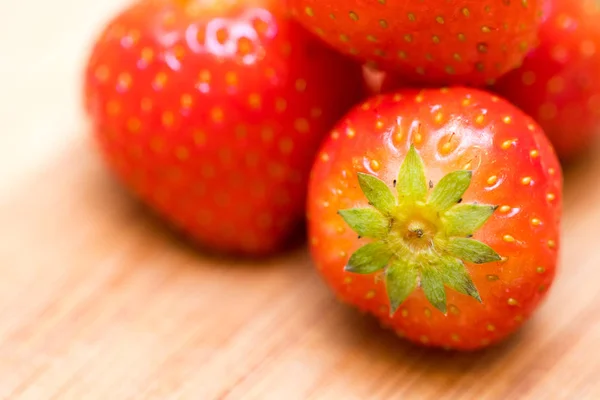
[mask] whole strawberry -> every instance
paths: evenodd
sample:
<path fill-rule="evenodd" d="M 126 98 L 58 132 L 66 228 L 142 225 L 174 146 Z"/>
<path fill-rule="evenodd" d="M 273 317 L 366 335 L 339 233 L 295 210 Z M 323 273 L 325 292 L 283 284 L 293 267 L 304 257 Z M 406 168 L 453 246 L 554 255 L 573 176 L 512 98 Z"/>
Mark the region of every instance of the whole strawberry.
<path fill-rule="evenodd" d="M 408 90 L 376 96 L 351 111 L 337 126 L 323 145 L 311 175 L 308 209 L 311 250 L 317 268 L 334 291 L 342 300 L 373 314 L 403 337 L 425 345 L 467 350 L 484 347 L 503 339 L 529 318 L 546 294 L 554 279 L 559 245 L 559 228 L 561 213 L 562 171 L 552 148 L 538 125 L 514 106 L 486 92 L 457 87 L 452 89 Z"/>
<path fill-rule="evenodd" d="M 559 157 L 565 160 L 574 158 L 581 153 L 600 132 L 600 3 L 596 0 L 551 0 L 549 5 L 547 14 L 540 30 L 540 46 L 527 56 L 522 66 L 499 80 L 494 89 L 537 120 L 551 140 Z"/>
<path fill-rule="evenodd" d="M 116 17 L 107 27 L 96 43 L 87 66 L 85 87 L 86 103 L 95 136 L 109 165 L 126 185 L 161 215 L 206 247 L 235 253 L 264 254 L 280 249 L 304 214 L 308 175 L 313 157 L 321 140 L 335 122 L 360 96 L 361 68 L 327 48 L 287 17 L 282 4 L 265 0 L 215 2 L 163 0 L 144 0 L 136 3 Z"/>
<path fill-rule="evenodd" d="M 413 1 L 401 0 L 290 0 L 293 14 L 302 24 L 335 48 L 373 66 L 402 74 L 407 80 L 429 84 L 452 83 L 479 85 L 490 82 L 519 65 L 525 55 L 536 43 L 536 36 L 544 0 L 462 0 L 452 1 L 430 0 Z"/>

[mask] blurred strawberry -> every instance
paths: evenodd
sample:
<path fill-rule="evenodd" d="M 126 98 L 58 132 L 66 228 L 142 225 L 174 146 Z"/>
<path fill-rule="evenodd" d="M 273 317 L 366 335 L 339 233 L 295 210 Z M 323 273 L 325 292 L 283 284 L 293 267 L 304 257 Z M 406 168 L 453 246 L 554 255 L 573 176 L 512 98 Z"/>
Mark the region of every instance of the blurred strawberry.
<path fill-rule="evenodd" d="M 280 249 L 303 217 L 308 175 L 313 156 L 323 136 L 332 125 L 362 94 L 360 67 L 327 48 L 287 17 L 283 4 L 267 0 L 242 1 L 146 0 L 134 4 L 111 21 L 97 41 L 87 65 L 85 91 L 87 107 L 95 136 L 108 163 L 121 180 L 145 202 L 196 241 L 214 249 L 236 253 L 265 254 Z"/>
<path fill-rule="evenodd" d="M 484 0 L 480 1 L 466 0 L 443 1 L 439 0 L 423 0 L 417 1 L 397 0 L 289 0 L 293 14 L 301 23 L 334 48 L 380 69 L 402 74 L 407 81 L 431 84 L 465 84 L 482 85 L 519 66 L 525 55 L 535 44 L 542 8 L 543 0 Z"/>
<path fill-rule="evenodd" d="M 499 80 L 494 89 L 532 116 L 540 123 L 552 142 L 559 156 L 564 160 L 574 158 L 589 145 L 591 141 L 600 134 L 600 5 L 597 0 L 553 0 L 548 2 L 548 11 L 540 32 L 541 45 L 527 56 L 522 66 Z"/>

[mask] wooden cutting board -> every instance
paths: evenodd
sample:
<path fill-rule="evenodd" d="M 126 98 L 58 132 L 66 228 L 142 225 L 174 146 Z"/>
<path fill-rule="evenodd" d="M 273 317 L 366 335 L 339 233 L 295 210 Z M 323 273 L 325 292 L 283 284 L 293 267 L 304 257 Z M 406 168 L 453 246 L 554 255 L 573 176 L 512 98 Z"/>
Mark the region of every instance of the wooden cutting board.
<path fill-rule="evenodd" d="M 178 241 L 166 228 L 148 215 L 117 186 L 105 171 L 87 140 L 78 140 L 43 166 L 37 173 L 20 183 L 0 205 L 0 394 L 8 399 L 455 399 L 600 399 L 600 253 L 597 245 L 600 222 L 600 157 L 589 158 L 567 172 L 563 259 L 560 274 L 547 302 L 536 316 L 516 337 L 499 347 L 470 355 L 415 348 L 378 327 L 373 320 L 337 303 L 315 273 L 303 247 L 270 261 L 258 263 L 210 258 Z"/>
<path fill-rule="evenodd" d="M 0 137 L 0 398 L 41 400 L 50 399 L 202 399 L 340 399 L 499 399 L 600 399 L 600 156 L 600 150 L 567 171 L 562 263 L 558 279 L 541 311 L 520 333 L 500 347 L 472 354 L 460 354 L 415 348 L 382 329 L 372 320 L 338 303 L 316 275 L 304 247 L 266 262 L 247 262 L 209 257 L 183 244 L 128 197 L 108 176 L 84 135 L 78 109 L 79 72 L 87 44 L 102 22 L 128 0 L 33 0 L 0 4 Z"/>

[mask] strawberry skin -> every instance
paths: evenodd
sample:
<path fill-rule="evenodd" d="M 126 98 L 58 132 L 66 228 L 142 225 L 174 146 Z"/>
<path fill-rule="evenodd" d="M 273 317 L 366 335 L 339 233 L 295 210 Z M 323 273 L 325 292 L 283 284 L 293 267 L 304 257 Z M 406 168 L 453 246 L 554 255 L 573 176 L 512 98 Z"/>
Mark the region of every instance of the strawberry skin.
<path fill-rule="evenodd" d="M 600 3 L 595 0 L 553 0 L 549 2 L 548 12 L 540 30 L 540 46 L 529 54 L 520 68 L 510 73 L 498 81 L 494 89 L 537 120 L 551 140 L 559 157 L 564 160 L 571 159 L 581 153 L 600 132 L 600 19 Z"/>
<path fill-rule="evenodd" d="M 320 142 L 336 121 L 361 95 L 361 88 L 350 83 L 360 81 L 361 67 L 327 48 L 289 18 L 280 2 L 268 0 L 213 2 L 162 0 L 146 0 L 136 3 L 116 17 L 106 28 L 95 44 L 86 69 L 85 99 L 94 134 L 111 169 L 141 199 L 196 242 L 214 250 L 248 254 L 266 254 L 280 249 L 303 217 L 308 176 L 312 160 Z"/>
<path fill-rule="evenodd" d="M 311 253 L 319 272 L 341 300 L 372 314 L 402 337 L 424 345 L 465 350 L 481 348 L 500 341 L 519 328 L 537 308 L 553 282 L 557 262 L 562 201 L 562 171 L 553 149 L 539 126 L 517 108 L 488 92 L 455 86 L 451 89 L 403 90 L 373 97 L 350 111 L 334 129 L 324 143 L 313 167 L 309 188 L 308 212 Z"/>
<path fill-rule="evenodd" d="M 395 0 L 290 0 L 292 12 L 301 23 L 336 49 L 378 68 L 400 74 L 410 81 L 430 84 L 464 84 L 479 85 L 490 82 L 519 65 L 525 55 L 535 44 L 542 8 L 543 0 L 489 0 L 475 1 L 469 0 L 449 1 L 431 0 L 417 1 Z"/>

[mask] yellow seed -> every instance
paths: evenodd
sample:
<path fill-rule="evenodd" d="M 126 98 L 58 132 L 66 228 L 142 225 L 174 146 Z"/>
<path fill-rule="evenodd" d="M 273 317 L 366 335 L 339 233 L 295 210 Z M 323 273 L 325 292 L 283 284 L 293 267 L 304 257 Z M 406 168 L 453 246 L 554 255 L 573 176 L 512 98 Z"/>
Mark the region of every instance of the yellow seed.
<path fill-rule="evenodd" d="M 187 94 L 183 94 L 180 101 L 183 108 L 187 109 L 191 108 L 193 100 L 191 95 Z"/>
<path fill-rule="evenodd" d="M 356 132 L 353 128 L 348 127 L 346 130 L 346 134 L 349 138 L 353 138 L 355 136 Z"/>
<path fill-rule="evenodd" d="M 460 340 L 460 336 L 457 334 L 452 334 L 451 336 L 451 340 L 456 341 L 454 342 L 459 342 Z"/>
<path fill-rule="evenodd" d="M 487 324 L 486 329 L 491 332 L 496 330 L 495 326 L 492 324 Z"/>
<path fill-rule="evenodd" d="M 490 33 L 491 31 L 491 29 L 487 26 L 482 26 L 481 29 L 482 32 L 485 33 Z"/>
<path fill-rule="evenodd" d="M 431 318 L 432 314 L 431 310 L 427 308 L 424 309 L 424 314 L 426 318 Z"/>
<path fill-rule="evenodd" d="M 539 274 L 543 274 L 545 272 L 545 268 L 540 266 L 536 268 L 536 272 Z"/>
<path fill-rule="evenodd" d="M 412 35 L 410 34 L 405 34 L 404 36 L 404 40 L 407 42 L 412 42 Z"/>
<path fill-rule="evenodd" d="M 438 15 L 435 19 L 437 23 L 442 24 L 446 23 L 445 22 L 443 17 L 439 16 Z"/>
<path fill-rule="evenodd" d="M 303 79 L 298 79 L 295 84 L 296 90 L 300 92 L 304 92 L 306 88 L 307 84 L 305 80 Z"/>
<path fill-rule="evenodd" d="M 467 107 L 466 106 L 470 105 L 471 101 L 471 99 L 470 98 L 466 98 L 462 100 L 462 106 L 463 106 Z"/>
<path fill-rule="evenodd" d="M 236 74 L 236 73 L 230 71 L 226 73 L 225 78 L 227 84 L 231 86 L 236 86 L 238 82 L 238 78 Z"/>
<path fill-rule="evenodd" d="M 556 244 L 554 240 L 548 240 L 547 245 L 548 243 L 548 247 L 552 249 L 556 247 Z"/>
<path fill-rule="evenodd" d="M 524 177 L 523 179 L 522 177 L 521 183 L 524 185 L 530 185 L 532 181 L 532 178 L 530 177 Z"/>
<path fill-rule="evenodd" d="M 555 174 L 555 170 L 554 168 L 550 168 L 549 167 L 548 172 L 550 175 L 554 175 Z"/>
<path fill-rule="evenodd" d="M 147 112 L 151 111 L 152 107 L 153 106 L 152 101 L 150 98 L 144 97 L 141 101 L 141 107 L 142 111 Z"/>
<path fill-rule="evenodd" d="M 352 278 L 347 276 L 348 277 L 345 277 L 343 282 L 345 283 L 343 284 L 350 284 L 352 282 Z"/>
<path fill-rule="evenodd" d="M 287 107 L 287 102 L 285 99 L 281 98 L 277 98 L 275 102 L 275 108 L 277 112 L 281 113 L 285 111 Z"/>
<path fill-rule="evenodd" d="M 537 158 L 539 155 L 539 151 L 537 150 L 531 150 L 530 153 L 530 157 L 533 158 Z"/>
<path fill-rule="evenodd" d="M 162 122 L 165 127 L 169 127 L 173 125 L 174 121 L 174 115 L 172 112 L 168 111 L 167 111 L 162 114 Z"/>
<path fill-rule="evenodd" d="M 537 226 L 541 225 L 541 220 L 537 218 L 532 218 L 531 220 L 531 224 L 535 226 Z"/>
<path fill-rule="evenodd" d="M 120 104 L 116 101 L 108 101 L 106 105 L 106 110 L 109 115 L 114 116 L 115 116 L 120 113 L 121 108 Z"/>
<path fill-rule="evenodd" d="M 496 175 L 492 175 L 494 176 L 490 176 L 487 180 L 488 185 L 494 185 L 497 181 L 498 179 Z"/>
<path fill-rule="evenodd" d="M 447 142 L 442 145 L 441 151 L 443 154 L 447 154 L 451 151 L 452 147 L 452 146 L 451 142 Z"/>
<path fill-rule="evenodd" d="M 310 243 L 314 246 L 318 245 L 319 241 L 317 237 L 311 237 Z"/>
<path fill-rule="evenodd" d="M 377 38 L 373 35 L 367 35 L 366 37 L 367 41 L 373 42 L 377 42 Z"/>
<path fill-rule="evenodd" d="M 499 210 L 502 213 L 508 213 L 512 209 L 511 207 L 507 205 L 504 205 L 500 207 Z"/>
<path fill-rule="evenodd" d="M 413 142 L 416 144 L 420 144 L 422 142 L 423 138 L 422 134 L 418 132 L 416 133 L 415 133 Z"/>
<path fill-rule="evenodd" d="M 503 117 L 503 122 L 506 124 L 510 124 L 512 122 L 512 118 L 510 116 L 507 116 Z"/>
<path fill-rule="evenodd" d="M 224 114 L 223 110 L 221 108 L 217 107 L 216 107 L 211 110 L 211 119 L 215 122 L 220 122 L 223 120 Z"/>
<path fill-rule="evenodd" d="M 350 11 L 349 14 L 350 19 L 354 20 L 352 21 L 357 21 L 359 18 L 358 14 L 354 13 L 356 12 Z"/>
<path fill-rule="evenodd" d="M 248 102 L 251 108 L 256 109 L 257 109 L 261 107 L 261 99 L 260 95 L 256 93 L 251 93 L 248 98 Z"/>
<path fill-rule="evenodd" d="M 409 20 L 412 22 L 416 21 L 416 17 L 414 13 L 408 13 L 407 15 Z"/>
<path fill-rule="evenodd" d="M 385 126 L 383 121 L 382 120 L 378 120 L 375 125 L 378 130 L 379 128 L 379 130 L 384 128 L 384 126 Z"/>
<path fill-rule="evenodd" d="M 309 131 L 310 130 L 310 126 L 308 120 L 304 118 L 299 118 L 295 120 L 294 125 L 295 129 L 299 132 L 301 133 L 305 133 Z"/>
<path fill-rule="evenodd" d="M 506 242 L 510 243 L 515 242 L 515 238 L 512 236 L 507 234 L 503 236 L 503 240 Z"/>
<path fill-rule="evenodd" d="M 468 8 L 465 7 L 464 9 L 463 7 L 461 11 L 462 13 L 465 17 L 469 17 L 470 16 L 470 12 Z"/>
<path fill-rule="evenodd" d="M 323 162 L 325 162 L 329 161 L 329 155 L 326 153 L 322 153 L 320 157 Z"/>
<path fill-rule="evenodd" d="M 518 305 L 518 304 L 517 300 L 513 298 L 509 298 L 507 302 L 509 306 L 514 306 Z"/>
<path fill-rule="evenodd" d="M 458 315 L 460 314 L 460 310 L 457 306 L 453 305 L 450 305 L 449 308 L 450 313 L 454 315 Z"/>
<path fill-rule="evenodd" d="M 384 29 L 388 27 L 388 24 L 386 20 L 382 19 L 378 21 L 380 22 L 379 23 L 382 28 L 384 28 Z"/>
<path fill-rule="evenodd" d="M 509 149 L 515 142 L 515 140 L 513 139 L 509 140 L 507 140 L 502 143 L 501 148 L 505 150 Z"/>
<path fill-rule="evenodd" d="M 499 280 L 499 276 L 491 274 L 489 275 L 486 276 L 486 277 L 488 281 L 495 281 Z"/>
<path fill-rule="evenodd" d="M 370 163 L 370 168 L 374 171 L 376 172 L 380 170 L 381 166 L 381 164 L 376 160 L 371 160 Z"/>
<path fill-rule="evenodd" d="M 475 119 L 475 122 L 480 125 L 484 123 L 485 117 L 483 114 L 478 115 Z"/>
<path fill-rule="evenodd" d="M 418 104 L 419 103 L 423 102 L 424 98 L 424 95 L 421 93 L 420 93 L 416 96 L 415 100 Z"/>
<path fill-rule="evenodd" d="M 429 342 L 429 338 L 425 335 L 421 335 L 420 337 L 420 341 L 424 344 L 427 344 Z"/>
<path fill-rule="evenodd" d="M 141 121 L 137 118 L 130 118 L 127 123 L 128 130 L 132 133 L 138 133 L 141 127 Z"/>
<path fill-rule="evenodd" d="M 443 121 L 443 113 L 441 112 L 437 112 L 434 118 L 434 121 L 439 124 Z"/>
<path fill-rule="evenodd" d="M 186 148 L 182 146 L 176 148 L 175 153 L 176 157 L 181 161 L 184 161 L 188 159 L 189 157 L 189 150 Z"/>
<path fill-rule="evenodd" d="M 409 314 L 408 311 L 409 310 L 403 309 L 401 311 L 401 316 L 405 318 L 408 317 Z"/>
<path fill-rule="evenodd" d="M 206 70 L 201 70 L 199 74 L 199 81 L 202 83 L 209 83 L 211 78 L 211 74 L 210 71 Z"/>
<path fill-rule="evenodd" d="M 308 16 L 313 17 L 314 15 L 314 10 L 310 7 L 306 6 L 304 12 L 305 10 L 305 12 Z"/>
<path fill-rule="evenodd" d="M 548 201 L 554 201 L 555 199 L 555 195 L 552 193 L 548 193 L 546 197 Z"/>
<path fill-rule="evenodd" d="M 365 298 L 368 299 L 373 299 L 375 296 L 375 292 L 374 290 L 370 290 L 366 293 Z"/>
<path fill-rule="evenodd" d="M 433 43 L 438 44 L 440 43 L 440 39 L 439 36 L 435 35 L 431 37 L 433 38 L 432 39 Z"/>

